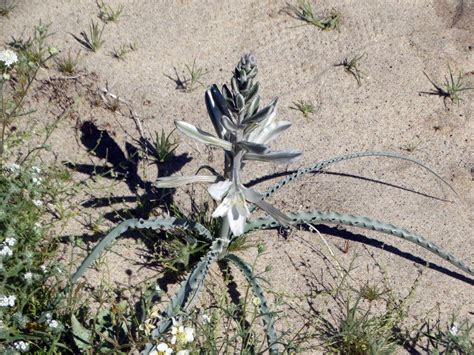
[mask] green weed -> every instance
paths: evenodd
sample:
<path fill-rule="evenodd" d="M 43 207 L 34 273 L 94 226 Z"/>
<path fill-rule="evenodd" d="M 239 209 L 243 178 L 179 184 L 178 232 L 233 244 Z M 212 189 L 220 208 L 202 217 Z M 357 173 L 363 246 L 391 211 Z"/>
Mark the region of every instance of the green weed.
<path fill-rule="evenodd" d="M 315 112 L 315 108 L 313 104 L 308 101 L 301 100 L 293 102 L 293 106 L 290 107 L 290 109 L 296 110 L 301 112 L 305 118 L 309 118 L 310 114 L 312 114 Z"/>
<path fill-rule="evenodd" d="M 427 92 L 421 92 L 429 95 L 436 95 L 442 97 L 446 106 L 446 99 L 448 99 L 454 104 L 459 105 L 462 100 L 460 95 L 463 91 L 474 90 L 474 87 L 466 87 L 463 81 L 465 76 L 460 71 L 456 77 L 455 76 L 450 66 L 448 64 L 449 75 L 445 79 L 445 85 L 443 86 L 439 85 L 432 80 L 425 72 L 423 72 L 429 81 L 434 87 L 434 90 Z"/>
<path fill-rule="evenodd" d="M 78 69 L 78 65 L 80 58 L 80 51 L 77 51 L 75 55 L 71 53 L 71 50 L 68 50 L 67 54 L 64 55 L 56 59 L 56 61 L 59 71 L 66 74 L 72 74 L 76 73 Z"/>
<path fill-rule="evenodd" d="M 341 17 L 339 13 L 334 10 L 331 10 L 330 14 L 325 16 L 321 15 L 317 15 L 314 11 L 310 0 L 300 0 L 296 6 L 292 5 L 288 5 L 287 12 L 293 17 L 306 23 L 314 26 L 324 31 L 339 29 Z"/>
<path fill-rule="evenodd" d="M 82 39 L 75 37 L 84 47 L 93 52 L 97 52 L 102 46 L 106 42 L 102 38 L 103 32 L 105 28 L 105 24 L 100 27 L 99 23 L 92 20 L 89 29 L 89 33 L 81 32 Z"/>
<path fill-rule="evenodd" d="M 110 6 L 111 5 L 105 4 L 103 0 L 97 2 L 97 4 L 99 8 L 99 18 L 106 23 L 113 22 L 118 22 L 118 21 L 122 14 L 124 9 L 123 6 L 124 5 L 120 5 L 115 9 Z"/>
<path fill-rule="evenodd" d="M 339 63 L 334 66 L 341 66 L 344 68 L 345 72 L 353 76 L 356 80 L 359 86 L 361 86 L 362 82 L 361 82 L 364 75 L 364 74 L 358 67 L 360 59 L 364 58 L 364 54 L 363 54 L 359 56 L 355 56 L 349 59 L 350 58 L 344 58 L 344 60 L 340 63 Z"/>

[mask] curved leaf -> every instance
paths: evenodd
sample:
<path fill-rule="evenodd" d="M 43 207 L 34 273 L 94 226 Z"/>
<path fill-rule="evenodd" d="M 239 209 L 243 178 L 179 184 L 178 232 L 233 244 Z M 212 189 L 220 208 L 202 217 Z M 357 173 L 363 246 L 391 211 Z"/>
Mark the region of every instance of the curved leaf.
<path fill-rule="evenodd" d="M 256 296 L 260 301 L 260 313 L 264 322 L 268 345 L 269 346 L 270 354 L 278 354 L 278 349 L 276 348 L 277 340 L 277 336 L 274 324 L 273 316 L 268 306 L 268 303 L 265 297 L 263 289 L 260 286 L 250 266 L 241 259 L 241 258 L 234 254 L 229 254 L 224 258 L 234 263 L 241 271 L 244 275 L 251 286 L 253 291 Z"/>
<path fill-rule="evenodd" d="M 172 323 L 172 318 L 192 308 L 202 287 L 204 280 L 212 263 L 218 260 L 227 249 L 229 242 L 230 241 L 218 238 L 213 243 L 209 252 L 204 256 L 202 258 L 181 284 L 179 289 L 171 299 L 165 311 L 163 312 L 162 319 L 152 333 L 152 337 L 156 337 L 165 332 Z"/>
<path fill-rule="evenodd" d="M 324 223 L 348 225 L 376 231 L 395 236 L 412 242 L 426 249 L 444 259 L 460 269 L 474 276 L 474 268 L 454 256 L 432 242 L 405 229 L 373 219 L 334 212 L 312 211 L 313 212 L 295 213 L 287 214 L 293 224 L 316 223 Z M 269 228 L 280 226 L 274 219 L 268 217 L 257 219 L 246 224 L 245 232 L 249 232 L 253 230 Z"/>
<path fill-rule="evenodd" d="M 326 167 L 343 161 L 357 158 L 377 156 L 399 159 L 409 161 L 420 166 L 428 171 L 444 183 L 456 194 L 455 190 L 450 185 L 450 184 L 439 175 L 431 169 L 420 162 L 414 159 L 396 154 L 383 152 L 359 152 L 346 155 L 334 157 L 334 158 L 316 163 L 309 167 L 300 169 L 294 173 L 288 176 L 269 188 L 263 195 L 265 199 L 270 196 L 275 192 L 290 182 L 308 173 L 309 173 L 321 170 Z"/>
<path fill-rule="evenodd" d="M 158 218 L 154 219 L 146 220 L 131 219 L 124 221 L 114 228 L 102 239 L 98 243 L 92 250 L 90 254 L 86 257 L 74 274 L 71 279 L 71 284 L 75 284 L 83 275 L 87 269 L 102 253 L 105 249 L 113 244 L 118 237 L 124 233 L 130 228 L 134 228 L 143 229 L 143 228 L 160 229 L 164 230 L 173 228 L 190 229 L 194 230 L 207 239 L 212 240 L 213 238 L 210 232 L 205 227 L 198 223 L 186 219 L 170 218 Z"/>

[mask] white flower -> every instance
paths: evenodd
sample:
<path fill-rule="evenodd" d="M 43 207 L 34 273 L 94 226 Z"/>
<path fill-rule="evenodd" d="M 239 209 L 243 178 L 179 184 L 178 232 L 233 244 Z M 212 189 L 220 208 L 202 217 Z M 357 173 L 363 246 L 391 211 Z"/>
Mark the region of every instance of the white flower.
<path fill-rule="evenodd" d="M 14 64 L 18 61 L 18 58 L 15 52 L 11 50 L 8 49 L 1 52 L 0 53 L 0 61 L 4 63 L 4 65 L 8 67 Z"/>
<path fill-rule="evenodd" d="M 37 185 L 41 185 L 42 181 L 42 178 L 40 177 L 33 176 L 32 179 L 33 184 Z"/>
<path fill-rule="evenodd" d="M 172 328 L 171 332 L 173 336 L 171 340 L 171 344 L 185 344 L 194 341 L 194 329 L 189 327 L 186 327 L 179 325 L 175 326 L 172 326 Z"/>
<path fill-rule="evenodd" d="M 14 345 L 15 349 L 21 352 L 25 352 L 27 351 L 29 347 L 28 343 L 27 343 L 23 341 L 18 341 L 14 343 Z"/>
<path fill-rule="evenodd" d="M 48 272 L 47 271 L 47 269 L 46 264 L 45 266 L 44 264 L 40 266 L 41 271 L 44 273 Z"/>
<path fill-rule="evenodd" d="M 457 336 L 459 330 L 458 327 L 457 323 L 453 323 L 451 329 L 449 330 L 450 332 L 453 336 Z"/>
<path fill-rule="evenodd" d="M 30 281 L 32 279 L 33 275 L 31 272 L 26 272 L 28 273 L 25 273 L 23 277 L 24 277 L 25 280 Z"/>
<path fill-rule="evenodd" d="M 171 354 L 173 351 L 167 344 L 162 342 L 163 343 L 158 344 L 156 350 L 150 352 L 150 355 L 162 355 Z"/>
<path fill-rule="evenodd" d="M 235 236 L 243 235 L 247 217 L 251 214 L 247 205 L 243 186 L 240 186 L 228 180 L 226 180 L 210 185 L 208 191 L 215 200 L 220 201 L 225 195 L 225 197 L 221 204 L 215 210 L 212 215 L 213 218 L 227 216 L 228 221 L 230 228 Z"/>
<path fill-rule="evenodd" d="M 15 163 L 11 163 L 7 165 L 7 169 L 12 172 L 16 172 L 20 170 L 20 165 L 19 165 Z"/>
<path fill-rule="evenodd" d="M 12 256 L 13 254 L 12 249 L 11 251 L 10 247 L 5 245 L 1 250 L 0 248 L 0 256 Z"/>
<path fill-rule="evenodd" d="M 16 296 L 12 295 L 8 296 L 1 295 L 3 296 L 0 296 L 0 307 L 14 307 L 15 305 L 16 300 Z"/>
<path fill-rule="evenodd" d="M 53 329 L 55 329 L 59 326 L 59 322 L 56 320 L 51 320 L 47 321 L 48 326 Z"/>
<path fill-rule="evenodd" d="M 267 202 L 263 200 L 262 195 L 254 190 L 247 188 L 240 184 L 234 183 L 228 180 L 224 180 L 209 186 L 208 191 L 215 200 L 220 201 L 225 195 L 225 198 L 212 214 L 213 218 L 227 216 L 230 228 L 235 236 L 243 235 L 245 228 L 246 220 L 250 213 L 246 201 L 253 203 L 266 212 L 279 223 L 284 226 L 291 224 L 291 220 L 287 216 Z"/>
<path fill-rule="evenodd" d="M 5 240 L 5 244 L 7 244 L 9 246 L 14 246 L 16 244 L 16 240 L 15 238 L 7 237 Z"/>
<path fill-rule="evenodd" d="M 203 314 L 202 316 L 202 320 L 204 324 L 209 324 L 211 322 L 211 318 L 206 314 Z"/>
<path fill-rule="evenodd" d="M 44 204 L 43 203 L 41 200 L 34 200 L 32 201 L 35 206 L 40 207 Z"/>

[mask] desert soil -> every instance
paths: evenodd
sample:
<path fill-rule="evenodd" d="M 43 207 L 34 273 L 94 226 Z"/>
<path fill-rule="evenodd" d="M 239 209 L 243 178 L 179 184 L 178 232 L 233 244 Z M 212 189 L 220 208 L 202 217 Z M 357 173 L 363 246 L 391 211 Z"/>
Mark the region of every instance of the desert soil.
<path fill-rule="evenodd" d="M 64 76 L 53 68 L 41 71 L 36 100 L 30 103 L 39 109 L 38 120 L 49 120 L 76 100 L 76 114 L 61 124 L 51 141 L 59 160 L 82 164 L 104 165 L 104 160 L 91 156 L 81 142 L 81 126 L 89 121 L 109 133 L 123 151 L 138 133 L 125 105 L 120 106 L 125 116 L 107 110 L 97 93 L 105 87 L 131 105 L 147 131 L 172 131 L 174 119 L 182 119 L 212 132 L 203 97 L 205 87 L 214 83 L 221 85 L 229 80 L 232 70 L 242 54 L 252 52 L 258 59 L 263 102 L 279 96 L 278 118 L 292 121 L 293 127 L 272 147 L 304 150 L 304 157 L 294 165 L 248 164 L 245 171 L 246 179 L 298 168 L 335 156 L 358 151 L 385 151 L 403 154 L 423 162 L 445 178 L 456 191 L 456 195 L 424 170 L 408 162 L 382 158 L 364 158 L 339 164 L 328 169 L 329 173 L 303 178 L 275 194 L 270 201 L 284 211 L 327 210 L 366 216 L 395 224 L 424 236 L 471 264 L 474 260 L 473 126 L 474 92 L 462 92 L 463 101 L 457 106 L 435 95 L 421 94 L 434 89 L 423 72 L 436 82 L 443 83 L 448 72 L 448 64 L 456 71 L 463 70 L 467 84 L 474 85 L 474 2 L 441 0 L 317 1 L 316 10 L 326 12 L 333 8 L 340 12 L 342 20 L 339 31 L 321 31 L 292 18 L 284 10 L 286 1 L 110 1 L 111 6 L 124 5 L 124 14 L 117 23 L 108 24 L 104 31 L 104 44 L 98 53 L 87 52 L 72 36 L 86 30 L 98 11 L 94 1 L 17 1 L 10 18 L 1 18 L 0 39 L 2 43 L 29 33 L 37 22 L 50 23 L 54 36 L 48 40 L 62 50 L 82 50 L 81 66 L 83 75 L 78 79 L 50 80 Z M 380 278 L 379 265 L 386 271 L 391 287 L 406 296 L 419 271 L 423 269 L 410 315 L 416 320 L 437 305 L 446 317 L 453 312 L 472 319 L 474 310 L 473 279 L 428 251 L 397 238 L 358 228 L 319 228 L 339 262 L 346 267 L 356 255 L 354 277 L 361 282 Z M 328 272 L 324 256 L 331 258 L 328 248 L 317 234 L 306 231 L 294 231 L 285 239 L 274 230 L 254 234 L 269 247 L 257 267 L 273 266 L 273 270 L 267 277 L 273 291 L 304 295 L 317 287 L 318 280 Z M 108 256 L 113 277 L 118 282 L 133 282 L 125 272 L 129 268 L 138 279 L 153 272 L 139 265 L 145 252 L 141 242 L 127 239 L 119 243 Z M 187 154 L 192 158 L 177 174 L 191 175 L 204 163 L 220 169 L 221 153 L 182 137 L 177 154 Z M 189 94 L 177 89 L 176 74 L 186 77 L 185 66 L 193 63 L 209 72 L 202 80 L 204 85 Z M 361 86 L 337 64 L 347 57 L 362 54 L 360 68 L 364 73 Z M 97 179 L 104 196 L 133 195 L 127 183 Z M 289 107 L 297 100 L 312 101 L 317 109 L 308 119 Z M 134 43 L 138 47 L 122 61 L 112 58 L 111 51 L 123 43 Z M 185 207 L 189 205 L 188 190 L 204 199 L 205 190 L 196 188 L 179 190 L 175 199 Z M 141 176 L 151 182 L 157 176 L 154 167 L 144 166 Z M 108 211 L 105 207 L 88 210 L 97 218 Z M 79 223 L 70 227 L 72 235 L 81 235 L 83 231 Z M 89 175 L 76 173 L 77 182 L 88 179 Z M 272 182 L 268 181 L 258 187 L 261 191 Z M 104 220 L 100 228 L 113 225 Z M 427 261 L 434 267 L 422 268 Z M 89 197 L 80 196 L 78 204 Z"/>

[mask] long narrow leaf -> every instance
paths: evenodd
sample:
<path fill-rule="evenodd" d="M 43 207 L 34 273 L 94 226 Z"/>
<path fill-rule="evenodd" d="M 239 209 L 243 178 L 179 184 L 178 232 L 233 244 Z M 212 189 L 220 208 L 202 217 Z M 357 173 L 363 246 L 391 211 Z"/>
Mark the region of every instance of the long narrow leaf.
<path fill-rule="evenodd" d="M 191 309 L 195 302 L 201 289 L 210 266 L 221 257 L 226 250 L 229 242 L 226 240 L 218 238 L 213 243 L 209 252 L 204 256 L 202 258 L 181 284 L 179 289 L 171 299 L 165 311 L 163 312 L 162 319 L 152 333 L 152 337 L 157 337 L 166 331 L 172 323 L 172 318 Z"/>
<path fill-rule="evenodd" d="M 268 345 L 269 346 L 270 354 L 278 354 L 278 350 L 276 346 L 277 340 L 277 336 L 275 328 L 274 321 L 272 314 L 268 306 L 268 303 L 265 297 L 264 292 L 257 280 L 257 278 L 254 274 L 250 266 L 241 259 L 241 258 L 234 254 L 229 254 L 224 258 L 234 263 L 241 271 L 244 275 L 251 286 L 252 290 L 255 295 L 260 301 L 260 313 L 264 322 Z"/>
<path fill-rule="evenodd" d="M 340 156 L 316 163 L 309 167 L 300 169 L 294 173 L 288 176 L 269 188 L 263 195 L 265 199 L 270 196 L 275 192 L 292 181 L 308 173 L 319 171 L 328 166 L 347 160 L 364 157 L 370 157 L 375 156 L 399 159 L 409 161 L 420 166 L 428 171 L 444 183 L 455 193 L 455 191 L 447 181 L 446 181 L 439 175 L 431 169 L 417 160 L 407 157 L 392 153 L 380 152 L 361 152 Z"/>
<path fill-rule="evenodd" d="M 288 214 L 294 225 L 309 223 L 320 223 L 339 224 L 353 226 L 376 231 L 395 236 L 412 242 L 426 249 L 444 259 L 460 269 L 474 276 L 474 268 L 451 254 L 432 242 L 405 229 L 373 219 L 335 212 L 313 211 L 302 213 L 294 213 Z M 257 219 L 246 224 L 245 233 L 253 230 L 277 227 L 279 224 L 273 219 L 269 217 Z"/>

